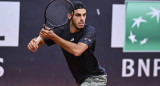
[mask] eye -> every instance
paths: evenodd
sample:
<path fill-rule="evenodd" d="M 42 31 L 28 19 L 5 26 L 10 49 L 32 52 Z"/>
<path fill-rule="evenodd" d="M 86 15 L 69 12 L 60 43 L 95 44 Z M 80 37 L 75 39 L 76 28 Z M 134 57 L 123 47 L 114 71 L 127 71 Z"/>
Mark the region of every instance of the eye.
<path fill-rule="evenodd" d="M 78 17 L 82 15 L 79 14 L 74 15 Z"/>

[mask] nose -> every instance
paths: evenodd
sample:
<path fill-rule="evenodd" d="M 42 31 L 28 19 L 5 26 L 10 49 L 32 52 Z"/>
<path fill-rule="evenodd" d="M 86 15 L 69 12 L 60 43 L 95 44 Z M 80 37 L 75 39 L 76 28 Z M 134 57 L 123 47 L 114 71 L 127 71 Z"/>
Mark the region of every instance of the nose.
<path fill-rule="evenodd" d="M 82 16 L 80 18 L 81 22 L 83 19 L 83 22 L 85 18 L 86 17 Z"/>

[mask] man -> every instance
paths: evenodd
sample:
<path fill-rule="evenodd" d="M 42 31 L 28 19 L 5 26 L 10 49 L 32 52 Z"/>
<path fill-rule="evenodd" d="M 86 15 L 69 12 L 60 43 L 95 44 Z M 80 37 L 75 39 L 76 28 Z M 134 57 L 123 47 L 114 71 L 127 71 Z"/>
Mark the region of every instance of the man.
<path fill-rule="evenodd" d="M 32 39 L 29 43 L 28 45 L 28 49 L 34 52 L 36 52 L 39 47 L 44 44 L 47 44 L 48 46 L 52 45 L 56 43 L 57 44 L 61 47 L 67 62 L 70 70 L 72 74 L 75 79 L 77 86 L 106 86 L 107 81 L 105 69 L 100 66 L 94 54 L 96 39 L 96 35 L 95 28 L 91 26 L 85 24 L 86 16 L 86 9 L 84 4 L 79 1 L 75 1 L 73 2 L 74 8 L 74 14 L 72 20 L 71 17 L 68 15 L 69 20 L 70 18 L 71 20 L 68 24 L 63 27 L 56 29 L 52 30 L 48 30 L 42 29 L 40 32 L 40 36 L 43 38 L 38 45 L 36 42 L 36 38 Z M 46 26 L 45 27 L 46 29 L 50 29 Z"/>

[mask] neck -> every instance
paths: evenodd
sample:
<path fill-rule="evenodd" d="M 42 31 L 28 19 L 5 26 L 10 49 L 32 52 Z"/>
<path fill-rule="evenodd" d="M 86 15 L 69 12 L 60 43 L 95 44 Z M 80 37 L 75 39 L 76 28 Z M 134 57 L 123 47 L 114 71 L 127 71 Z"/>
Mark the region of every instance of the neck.
<path fill-rule="evenodd" d="M 80 31 L 71 23 L 70 24 L 70 33 L 75 33 Z"/>

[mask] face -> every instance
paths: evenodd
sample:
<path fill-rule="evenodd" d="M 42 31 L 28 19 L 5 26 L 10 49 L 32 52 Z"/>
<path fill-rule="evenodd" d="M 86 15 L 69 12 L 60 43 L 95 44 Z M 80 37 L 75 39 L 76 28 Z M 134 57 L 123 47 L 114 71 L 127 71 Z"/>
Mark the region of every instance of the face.
<path fill-rule="evenodd" d="M 74 11 L 74 13 L 73 17 L 71 21 L 72 26 L 76 28 L 78 30 L 82 29 L 84 26 L 86 18 L 86 9 L 78 9 Z"/>

